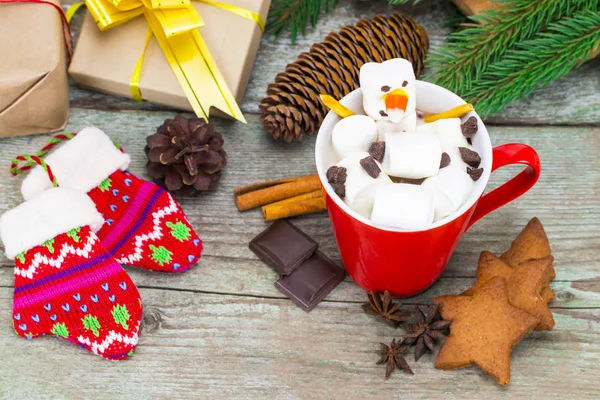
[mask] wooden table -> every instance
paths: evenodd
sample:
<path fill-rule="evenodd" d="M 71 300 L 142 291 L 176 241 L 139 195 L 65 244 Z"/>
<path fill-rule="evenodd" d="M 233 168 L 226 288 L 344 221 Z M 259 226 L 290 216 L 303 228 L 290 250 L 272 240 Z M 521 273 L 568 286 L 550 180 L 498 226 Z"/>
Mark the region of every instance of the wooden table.
<path fill-rule="evenodd" d="M 339 7 L 293 47 L 287 37 L 263 41 L 243 105 L 249 125 L 214 119 L 215 126 L 224 134 L 230 161 L 218 190 L 196 198 L 181 198 L 180 202 L 205 243 L 205 251 L 198 265 L 183 274 L 168 275 L 127 268 L 143 296 L 144 318 L 139 347 L 130 359 L 114 364 L 52 337 L 26 341 L 14 335 L 11 322 L 13 263 L 0 255 L 0 398 L 275 398 L 490 398 L 508 395 L 547 398 L 600 398 L 600 172 L 600 59 L 587 63 L 584 67 L 536 92 L 527 100 L 511 104 L 503 113 L 487 120 L 493 143 L 523 142 L 535 147 L 541 156 L 543 171 L 540 181 L 529 193 L 480 221 L 464 236 L 441 279 L 423 295 L 404 300 L 406 304 L 429 304 L 435 295 L 459 293 L 473 283 L 478 255 L 483 249 L 501 253 L 530 218 L 537 215 L 545 225 L 553 247 L 557 277 L 552 285 L 557 297 L 551 305 L 557 323 L 554 331 L 533 334 L 517 346 L 512 356 L 512 382 L 508 388 L 501 388 L 475 367 L 457 371 L 436 371 L 431 354 L 416 362 L 409 357 L 415 376 L 397 372 L 384 382 L 384 368 L 376 365 L 379 342 L 388 342 L 402 333 L 376 321 L 360 310 L 366 294 L 348 278 L 313 312 L 306 314 L 274 288 L 276 273 L 257 259 L 247 248 L 248 241 L 266 227 L 259 210 L 239 214 L 231 197 L 233 188 L 258 181 L 314 172 L 314 137 L 290 144 L 274 141 L 263 131 L 257 110 L 269 81 L 301 52 L 330 32 L 363 17 L 400 10 L 414 16 L 429 31 L 432 47 L 438 47 L 449 32 L 443 26 L 451 6 L 444 0 L 428 0 L 416 7 L 391 7 L 380 1 L 341 1 Z M 175 112 L 162 107 L 106 96 L 72 87 L 70 132 L 93 124 L 105 130 L 132 155 L 131 172 L 145 178 L 144 138 Z M 0 139 L 0 213 L 20 204 L 19 180 L 9 176 L 8 166 L 12 156 L 40 148 L 49 135 Z M 319 241 L 321 249 L 336 261 L 340 260 L 326 213 L 294 219 L 294 223 Z M 496 186 L 518 171 L 515 167 L 494 173 L 490 186 Z"/>

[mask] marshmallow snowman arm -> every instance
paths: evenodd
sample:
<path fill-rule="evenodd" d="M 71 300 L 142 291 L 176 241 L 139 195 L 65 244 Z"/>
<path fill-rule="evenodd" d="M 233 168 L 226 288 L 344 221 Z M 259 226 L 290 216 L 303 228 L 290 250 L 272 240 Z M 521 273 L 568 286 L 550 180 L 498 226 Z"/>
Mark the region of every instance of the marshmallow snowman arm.
<path fill-rule="evenodd" d="M 434 214 L 434 194 L 432 190 L 418 185 L 395 183 L 380 186 L 376 188 L 373 208 L 371 219 L 374 224 L 385 226 L 389 226 L 405 230 L 424 230 L 429 228 L 433 222 Z"/>
<path fill-rule="evenodd" d="M 459 167 L 455 166 L 449 166 L 440 170 L 438 174 L 427 179 L 422 184 L 423 187 L 431 189 L 435 193 L 436 201 L 435 208 L 436 206 L 435 217 L 436 221 L 449 215 L 459 209 L 465 203 L 472 191 L 473 187 L 473 181 L 466 171 Z"/>
<path fill-rule="evenodd" d="M 396 177 L 415 179 L 427 178 L 436 174 L 439 169 L 442 151 L 439 141 L 434 133 L 394 132 L 390 132 L 386 134 L 386 148 L 383 163 L 384 171 L 389 175 Z"/>
<path fill-rule="evenodd" d="M 346 168 L 347 172 L 347 177 L 345 183 L 345 196 L 344 200 L 349 207 L 364 217 L 369 218 L 372 210 L 376 187 L 382 184 L 392 183 L 392 181 L 382 170 L 376 178 L 372 178 L 364 169 L 360 164 L 360 160 L 370 156 L 367 152 L 357 152 L 351 154 L 339 162 L 336 166 Z M 382 169 L 381 164 L 377 163 L 378 167 Z"/>
<path fill-rule="evenodd" d="M 370 143 L 377 140 L 377 123 L 371 118 L 364 115 L 353 115 L 340 120 L 334 127 L 332 133 L 332 142 L 333 148 L 337 156 L 342 159 L 354 152 L 362 152 L 367 151 Z"/>

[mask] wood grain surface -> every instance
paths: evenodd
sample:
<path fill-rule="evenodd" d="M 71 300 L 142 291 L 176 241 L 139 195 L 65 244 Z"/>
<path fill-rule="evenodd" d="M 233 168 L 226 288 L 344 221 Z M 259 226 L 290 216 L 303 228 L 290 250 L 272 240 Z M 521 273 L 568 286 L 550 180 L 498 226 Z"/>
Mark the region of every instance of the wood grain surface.
<path fill-rule="evenodd" d="M 384 382 L 384 367 L 376 366 L 378 345 L 402 333 L 365 315 L 360 308 L 366 294 L 347 277 L 319 307 L 306 314 L 275 289 L 276 272 L 258 260 L 247 248 L 248 241 L 267 226 L 258 209 L 239 214 L 233 202 L 232 189 L 258 181 L 314 173 L 314 137 L 292 145 L 273 141 L 263 130 L 256 110 L 268 83 L 289 62 L 330 31 L 363 17 L 400 10 L 411 14 L 428 29 L 433 47 L 439 46 L 449 31 L 443 24 L 451 6 L 442 0 L 422 1 L 416 8 L 386 6 L 384 1 L 340 1 L 340 6 L 294 47 L 286 37 L 263 42 L 244 103 L 248 125 L 217 119 L 212 121 L 224 135 L 229 164 L 218 189 L 197 198 L 178 198 L 204 242 L 205 251 L 198 265 L 181 274 L 158 274 L 127 267 L 142 295 L 145 309 L 140 343 L 132 358 L 113 364 L 53 337 L 26 341 L 14 335 L 11 322 L 13 263 L 0 254 L 0 399 L 166 398 L 317 399 L 460 398 L 600 398 L 600 327 L 600 158 L 600 60 L 595 60 L 487 121 L 494 145 L 515 142 L 530 144 L 539 152 L 543 169 L 539 183 L 526 195 L 481 220 L 463 237 L 442 277 L 428 292 L 402 301 L 407 304 L 428 304 L 437 295 L 459 293 L 473 284 L 478 256 L 483 249 L 501 254 L 531 217 L 538 216 L 546 229 L 552 245 L 557 276 L 552 285 L 557 297 L 551 305 L 557 323 L 554 331 L 529 335 L 513 352 L 511 385 L 502 389 L 475 367 L 457 371 L 434 370 L 432 354 L 415 363 L 412 355 L 407 358 L 416 375 L 397 372 Z M 72 87 L 70 132 L 92 125 L 102 128 L 132 155 L 131 172 L 146 179 L 144 141 L 173 111 L 160 106 L 102 95 Z M 0 139 L 0 213 L 20 204 L 20 178 L 12 178 L 7 169 L 13 156 L 38 150 L 49 135 Z M 294 223 L 318 241 L 322 250 L 333 259 L 341 263 L 326 212 L 293 219 Z M 490 189 L 502 183 L 520 170 L 509 166 L 492 174 Z"/>

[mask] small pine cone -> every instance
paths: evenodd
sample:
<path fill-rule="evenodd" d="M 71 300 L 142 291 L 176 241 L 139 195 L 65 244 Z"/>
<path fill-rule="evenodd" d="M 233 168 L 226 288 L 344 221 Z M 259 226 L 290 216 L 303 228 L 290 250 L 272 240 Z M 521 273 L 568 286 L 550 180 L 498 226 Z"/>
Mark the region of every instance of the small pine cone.
<path fill-rule="evenodd" d="M 410 18 L 396 13 L 389 17 L 377 16 L 372 19 L 362 19 L 354 26 L 346 26 L 338 32 L 330 33 L 323 42 L 316 43 L 311 47 L 310 52 L 300 54 L 296 61 L 287 65 L 284 72 L 277 75 L 274 82 L 268 86 L 267 95 L 260 103 L 261 116 L 265 130 L 276 139 L 281 138 L 288 142 L 301 140 L 304 135 L 311 136 L 317 131 L 328 111 L 319 98 L 319 94 L 328 94 L 339 100 L 359 86 L 359 72 L 362 65 L 367 62 L 381 62 L 394 58 L 404 58 L 412 62 L 417 78 L 423 69 L 424 61 L 429 45 L 427 32 Z"/>
<path fill-rule="evenodd" d="M 145 150 L 148 157 L 147 170 L 156 183 L 162 186 L 172 193 L 191 194 L 198 195 L 204 191 L 216 187 L 221 177 L 221 171 L 227 163 L 227 154 L 222 148 L 224 141 L 222 135 L 214 130 L 213 125 L 198 118 L 188 119 L 181 115 L 177 115 L 174 119 L 168 119 L 158 128 L 156 133 L 147 137 L 147 145 Z"/>

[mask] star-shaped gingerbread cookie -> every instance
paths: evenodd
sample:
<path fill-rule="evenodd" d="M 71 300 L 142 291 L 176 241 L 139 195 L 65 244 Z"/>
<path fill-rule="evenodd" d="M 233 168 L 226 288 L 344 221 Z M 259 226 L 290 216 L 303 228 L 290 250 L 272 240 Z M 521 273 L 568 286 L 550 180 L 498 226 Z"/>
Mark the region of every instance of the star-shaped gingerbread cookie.
<path fill-rule="evenodd" d="M 547 257 L 551 255 L 551 250 L 548 238 L 539 218 L 533 217 L 512 243 L 511 248 L 502 255 L 501 259 L 510 266 L 515 267 L 523 262 L 533 259 L 538 259 Z M 554 294 L 548 283 L 555 278 L 556 274 L 554 268 L 552 268 L 552 273 L 547 285 L 543 286 L 541 294 L 543 299 L 548 303 L 554 299 Z"/>
<path fill-rule="evenodd" d="M 491 376 L 501 385 L 507 385 L 510 380 L 510 355 L 513 347 L 528 333 L 532 331 L 539 321 L 536 317 L 509 304 L 508 292 L 504 278 L 500 277 L 495 277 L 482 286 L 471 296 L 442 296 L 434 299 L 434 303 L 438 305 L 443 319 L 453 321 L 450 327 L 450 335 L 440 350 L 435 363 L 436 368 L 443 369 L 457 369 L 469 366 L 474 363 Z"/>
<path fill-rule="evenodd" d="M 552 274 L 552 268 L 553 256 L 526 261 L 513 268 L 490 252 L 483 251 L 480 256 L 477 273 L 477 279 L 473 287 L 464 293 L 470 294 L 474 293 L 486 283 L 496 276 L 500 276 L 506 280 L 510 304 L 535 316 L 540 321 L 535 330 L 539 331 L 550 330 L 554 327 L 554 321 L 552 313 L 540 293 L 542 288 Z"/>

